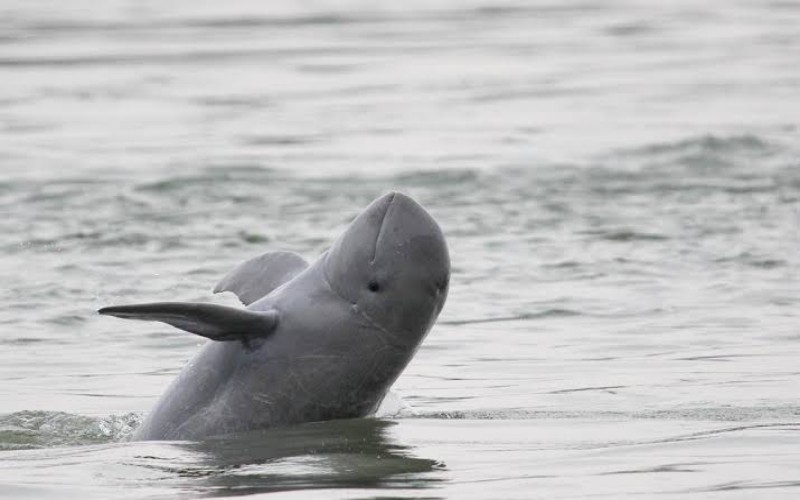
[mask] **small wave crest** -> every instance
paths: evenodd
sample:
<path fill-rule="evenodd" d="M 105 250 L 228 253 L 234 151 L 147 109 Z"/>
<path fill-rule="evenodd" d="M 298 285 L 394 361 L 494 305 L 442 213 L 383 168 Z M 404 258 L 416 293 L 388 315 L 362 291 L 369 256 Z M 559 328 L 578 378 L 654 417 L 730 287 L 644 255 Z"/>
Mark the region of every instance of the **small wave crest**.
<path fill-rule="evenodd" d="M 141 421 L 141 415 L 136 413 L 95 417 L 60 412 L 38 411 L 23 411 L 0 416 L 0 450 L 12 450 L 46 448 L 58 446 L 68 446 L 98 444 L 121 441 L 129 437 Z"/>
<path fill-rule="evenodd" d="M 768 165 L 772 168 L 785 166 L 786 148 L 784 144 L 759 136 L 746 134 L 726 136 L 704 135 L 690 137 L 680 141 L 654 144 L 631 150 L 621 151 L 613 157 L 615 162 L 633 161 L 636 165 L 643 165 L 650 169 L 654 168 L 662 173 L 689 173 L 695 176 L 710 175 L 717 175 L 723 172 L 741 172 L 744 181 L 763 177 L 763 172 L 753 172 L 752 163 L 756 161 L 763 165 Z"/>
<path fill-rule="evenodd" d="M 797 425 L 800 421 L 800 407 L 794 406 L 759 407 L 744 407 L 725 406 L 717 407 L 676 408 L 672 409 L 627 411 L 533 409 L 523 408 L 461 410 L 437 412 L 416 412 L 406 418 L 450 420 L 551 420 L 555 419 L 614 420 L 668 420 L 734 422 L 780 422 L 780 425 Z"/>
<path fill-rule="evenodd" d="M 486 317 L 456 319 L 439 321 L 437 324 L 455 326 L 476 324 L 521 321 L 548 318 L 566 317 L 581 316 L 580 312 L 567 309 L 557 308 L 552 308 L 541 311 L 525 313 L 508 316 Z"/>

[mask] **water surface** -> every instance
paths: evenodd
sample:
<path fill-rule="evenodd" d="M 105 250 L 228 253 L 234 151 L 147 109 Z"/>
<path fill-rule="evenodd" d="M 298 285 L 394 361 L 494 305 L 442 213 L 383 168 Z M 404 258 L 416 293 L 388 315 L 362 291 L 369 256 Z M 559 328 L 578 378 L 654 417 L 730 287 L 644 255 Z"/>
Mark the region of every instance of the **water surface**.
<path fill-rule="evenodd" d="M 408 2 L 393 7 L 358 1 L 269 4 L 255 2 L 10 1 L 0 7 L 0 279 L 0 498 L 147 498 L 260 495 L 294 498 L 559 498 L 677 495 L 688 498 L 796 497 L 800 459 L 800 333 L 798 322 L 800 255 L 799 6 L 791 2 L 673 2 L 659 7 L 643 1 L 477 2 Z M 395 388 L 414 411 L 374 419 L 322 423 L 195 443 L 127 443 L 125 438 L 203 340 L 164 326 L 98 317 L 94 310 L 109 304 L 167 300 L 200 300 L 235 305 L 235 298 L 210 294 L 212 285 L 240 261 L 271 249 L 293 250 L 311 259 L 320 254 L 367 202 L 393 188 L 417 198 L 441 224 L 450 245 L 453 270 L 450 296 L 439 322 Z"/>

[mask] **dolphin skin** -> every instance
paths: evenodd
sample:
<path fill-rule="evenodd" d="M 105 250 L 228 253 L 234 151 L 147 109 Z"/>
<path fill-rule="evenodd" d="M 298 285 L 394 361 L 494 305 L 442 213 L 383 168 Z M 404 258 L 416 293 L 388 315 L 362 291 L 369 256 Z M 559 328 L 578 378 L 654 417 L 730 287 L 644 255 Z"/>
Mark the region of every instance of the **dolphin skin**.
<path fill-rule="evenodd" d="M 270 252 L 240 264 L 215 287 L 214 292 L 234 292 L 246 307 L 238 308 L 212 304 L 171 302 L 116 306 L 99 309 L 100 314 L 132 319 L 159 321 L 211 339 L 179 374 L 132 437 L 137 440 L 189 440 L 298 423 L 367 416 L 373 414 L 396 379 L 405 368 L 437 318 L 447 297 L 450 272 L 450 258 L 442 231 L 430 215 L 410 197 L 392 191 L 371 203 L 323 255 L 311 264 L 292 252 Z"/>

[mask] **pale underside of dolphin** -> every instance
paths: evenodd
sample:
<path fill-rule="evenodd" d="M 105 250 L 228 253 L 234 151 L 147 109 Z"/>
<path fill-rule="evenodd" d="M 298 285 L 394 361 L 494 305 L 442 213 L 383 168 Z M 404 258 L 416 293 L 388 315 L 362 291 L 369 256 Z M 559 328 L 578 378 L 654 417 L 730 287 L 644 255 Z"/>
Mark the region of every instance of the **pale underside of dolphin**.
<path fill-rule="evenodd" d="M 270 252 L 242 263 L 218 283 L 213 292 L 231 291 L 239 297 L 245 309 L 204 303 L 166 302 L 101 308 L 100 314 L 140 320 L 160 321 L 211 339 L 179 374 L 137 430 L 134 440 L 193 439 L 297 423 L 367 416 L 374 412 L 431 328 L 447 297 L 450 271 L 449 255 L 442 231 L 430 215 L 412 199 L 400 193 L 389 193 L 370 204 L 324 254 L 311 264 L 292 252 Z"/>

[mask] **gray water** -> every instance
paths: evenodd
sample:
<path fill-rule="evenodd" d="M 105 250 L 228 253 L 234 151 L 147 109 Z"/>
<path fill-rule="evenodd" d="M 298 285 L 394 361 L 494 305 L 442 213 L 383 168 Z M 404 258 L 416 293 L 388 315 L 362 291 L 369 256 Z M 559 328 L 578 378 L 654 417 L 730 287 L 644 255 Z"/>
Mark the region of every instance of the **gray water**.
<path fill-rule="evenodd" d="M 800 492 L 800 252 L 800 4 L 788 1 L 539 1 L 535 2 L 417 1 L 379 5 L 364 1 L 255 2 L 57 1 L 4 0 L 0 5 L 0 475 L 0 498 L 155 498 L 257 495 L 285 498 L 640 498 L 668 494 L 682 498 L 795 498 Z M 453 268 L 450 297 L 441 318 L 394 389 L 411 408 L 369 419 L 312 424 L 196 443 L 129 443 L 125 439 L 202 340 L 165 326 L 98 317 L 94 310 L 110 304 L 165 300 L 236 301 L 209 290 L 236 263 L 268 250 L 285 249 L 315 258 L 369 201 L 392 188 L 416 197 L 442 225 L 450 246 Z"/>

